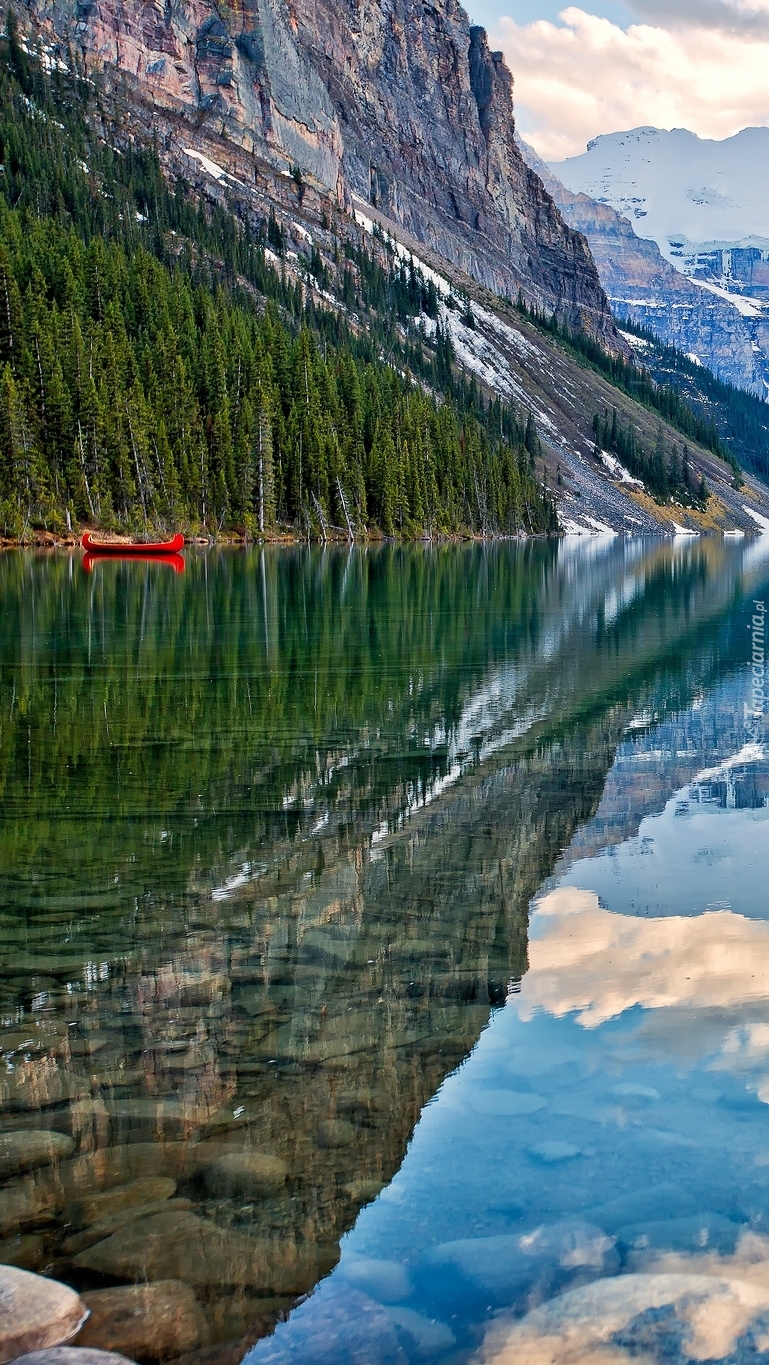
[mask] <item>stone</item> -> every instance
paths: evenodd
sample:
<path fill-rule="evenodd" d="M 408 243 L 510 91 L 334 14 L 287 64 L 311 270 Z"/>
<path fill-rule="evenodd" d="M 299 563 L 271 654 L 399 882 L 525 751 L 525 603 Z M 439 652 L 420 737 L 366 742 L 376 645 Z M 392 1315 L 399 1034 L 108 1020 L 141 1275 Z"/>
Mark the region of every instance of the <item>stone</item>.
<path fill-rule="evenodd" d="M 242 1138 L 203 1141 L 127 1142 L 101 1148 L 95 1152 L 87 1152 L 62 1163 L 58 1171 L 60 1181 L 72 1203 L 81 1200 L 85 1201 L 106 1192 L 111 1193 L 117 1187 L 127 1187 L 139 1179 L 166 1178 L 178 1181 L 198 1176 L 222 1156 L 233 1150 L 242 1150 Z"/>
<path fill-rule="evenodd" d="M 272 1317 L 265 1319 L 256 1318 L 251 1320 L 251 1329 L 247 1335 L 221 1342 L 216 1345 L 190 1352 L 179 1358 L 175 1365 L 241 1365 L 256 1340 L 268 1334 L 276 1320 Z"/>
<path fill-rule="evenodd" d="M 134 1365 L 134 1363 L 121 1355 L 102 1350 L 76 1347 L 59 1346 L 32 1352 L 18 1358 L 13 1365 Z"/>
<path fill-rule="evenodd" d="M 368 1179 L 362 1178 L 351 1181 L 344 1186 L 345 1191 L 354 1203 L 362 1205 L 374 1201 L 384 1187 L 384 1181 L 374 1178 Z"/>
<path fill-rule="evenodd" d="M 566 1141 L 550 1140 L 529 1148 L 531 1153 L 542 1161 L 551 1164 L 572 1159 L 580 1154 L 580 1148 Z"/>
<path fill-rule="evenodd" d="M 769 1290 L 764 1283 L 745 1283 L 727 1271 L 724 1275 L 688 1273 L 633 1274 L 605 1278 L 552 1299 L 514 1323 L 496 1322 L 489 1328 L 481 1355 L 487 1365 L 514 1365 L 518 1362 L 545 1362 L 555 1365 L 604 1360 L 615 1365 L 632 1365 L 639 1360 L 664 1360 L 670 1365 L 687 1365 L 694 1360 L 746 1360 L 759 1354 L 769 1321 Z M 737 1341 L 750 1330 L 751 1346 L 740 1349 Z"/>
<path fill-rule="evenodd" d="M 0 1265 L 10 1265 L 29 1270 L 35 1270 L 41 1263 L 44 1249 L 43 1239 L 38 1235 L 34 1234 L 18 1235 L 0 1243 Z"/>
<path fill-rule="evenodd" d="M 278 1189 L 285 1183 L 287 1176 L 287 1164 L 280 1158 L 264 1152 L 243 1150 L 227 1152 L 205 1169 L 204 1178 L 207 1189 L 214 1195 L 225 1197 L 238 1196 L 247 1198 Z"/>
<path fill-rule="evenodd" d="M 403 1264 L 397 1261 L 367 1257 L 348 1252 L 342 1257 L 337 1273 L 338 1277 L 349 1282 L 381 1303 L 397 1303 L 410 1297 L 413 1292 L 413 1287 Z"/>
<path fill-rule="evenodd" d="M 727 1218 L 711 1211 L 667 1220 L 644 1220 L 618 1228 L 616 1239 L 632 1252 L 645 1252 L 650 1248 L 662 1251 L 716 1251 L 722 1254 L 732 1254 L 745 1227 Z"/>
<path fill-rule="evenodd" d="M 69 1157 L 75 1148 L 71 1138 L 64 1134 L 51 1130 L 21 1130 L 0 1134 L 0 1181 L 14 1176 Z"/>
<path fill-rule="evenodd" d="M 86 1318 L 87 1311 L 81 1298 L 67 1286 L 16 1267 L 0 1266 L 0 1365 L 13 1360 L 24 1353 L 62 1344 L 74 1337 Z"/>
<path fill-rule="evenodd" d="M 151 1283 L 103 1289 L 84 1294 L 83 1299 L 91 1314 L 77 1337 L 78 1346 L 93 1347 L 144 1360 L 160 1361 L 194 1350 L 206 1342 L 207 1332 L 205 1318 L 189 1286 L 177 1280 L 168 1279 Z"/>
<path fill-rule="evenodd" d="M 494 1301 L 509 1306 L 530 1284 L 534 1273 L 544 1293 L 544 1286 L 554 1287 L 573 1274 L 610 1274 L 618 1269 L 619 1261 L 613 1241 L 601 1228 L 578 1219 L 565 1219 L 521 1233 L 462 1239 L 437 1245 L 427 1253 L 426 1260 L 432 1266 L 451 1266 Z"/>
<path fill-rule="evenodd" d="M 130 1208 L 155 1203 L 161 1203 L 171 1198 L 175 1192 L 176 1182 L 169 1177 L 148 1176 L 136 1179 L 125 1185 L 75 1201 L 66 1209 L 66 1219 L 75 1229 L 90 1225 Z"/>
<path fill-rule="evenodd" d="M 27 1178 L 18 1180 L 0 1190 L 0 1236 L 17 1233 L 44 1226 L 55 1220 L 62 1203 L 61 1193 L 50 1184 Z"/>
<path fill-rule="evenodd" d="M 331 1149 L 346 1147 L 353 1144 L 355 1137 L 355 1130 L 352 1124 L 344 1120 L 336 1119 L 322 1120 L 318 1125 L 317 1134 L 318 1145 L 322 1148 Z"/>
<path fill-rule="evenodd" d="M 453 1332 L 445 1323 L 427 1318 L 412 1309 L 391 1307 L 386 1310 L 389 1318 L 396 1326 L 406 1332 L 413 1338 L 417 1348 L 416 1353 L 419 1357 L 430 1357 L 445 1353 L 456 1345 L 456 1339 Z"/>
<path fill-rule="evenodd" d="M 388 1309 L 351 1287 L 346 1287 L 344 1294 L 325 1292 L 325 1285 L 305 1303 L 299 1306 L 273 1335 L 259 1344 L 258 1355 L 260 1365 L 296 1365 L 307 1362 L 317 1365 L 338 1365 L 342 1362 L 374 1362 L 378 1365 L 406 1365 L 414 1356 L 406 1353 L 400 1342 L 397 1327 Z"/>
<path fill-rule="evenodd" d="M 123 1143 L 84 1153 L 63 1163 L 59 1169 L 60 1180 L 73 1199 L 85 1197 L 131 1183 L 134 1179 L 152 1177 L 175 1177 L 187 1169 L 190 1144 L 178 1141 L 169 1143 L 153 1142 Z"/>
<path fill-rule="evenodd" d="M 247 1127 L 249 1122 L 249 1116 L 245 1111 L 245 1107 L 241 1106 L 234 1109 L 230 1107 L 222 1109 L 214 1113 L 202 1126 L 201 1133 L 204 1139 L 214 1139 L 223 1133 L 232 1132 Z"/>
<path fill-rule="evenodd" d="M 71 1074 L 60 1065 L 56 1057 L 46 1054 L 34 1059 L 29 1065 L 18 1067 L 0 1077 L 0 1108 L 8 1112 L 36 1114 L 42 1109 L 56 1107 L 68 1102 L 87 1098 L 91 1092 L 90 1081 L 88 1077 Z"/>
<path fill-rule="evenodd" d="M 125 1227 L 76 1256 L 73 1261 L 74 1268 L 124 1281 L 178 1279 L 201 1290 L 224 1285 L 234 1288 L 270 1290 L 278 1294 L 299 1294 L 308 1292 L 322 1273 L 330 1269 L 338 1255 L 338 1249 L 296 1246 L 285 1238 L 254 1238 L 222 1227 L 189 1211 L 160 1213 Z"/>
<path fill-rule="evenodd" d="M 162 1140 L 176 1138 L 187 1130 L 194 1118 L 194 1106 L 185 1105 L 172 1098 L 159 1099 L 143 1096 L 109 1101 L 106 1107 L 115 1134 L 144 1133 L 150 1136 L 155 1135 Z"/>
<path fill-rule="evenodd" d="M 88 1226 L 84 1230 L 69 1237 L 62 1243 L 61 1250 L 65 1256 L 74 1257 L 95 1244 L 108 1238 L 120 1229 L 130 1224 L 164 1212 L 188 1211 L 193 1209 L 193 1203 L 188 1199 L 181 1198 L 134 1207 L 125 1208 Z"/>

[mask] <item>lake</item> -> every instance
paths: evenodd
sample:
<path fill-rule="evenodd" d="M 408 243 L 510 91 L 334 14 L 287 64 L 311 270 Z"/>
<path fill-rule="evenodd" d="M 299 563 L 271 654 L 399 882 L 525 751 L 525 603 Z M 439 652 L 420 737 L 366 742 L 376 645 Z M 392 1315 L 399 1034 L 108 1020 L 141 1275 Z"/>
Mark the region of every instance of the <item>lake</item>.
<path fill-rule="evenodd" d="M 769 539 L 630 541 L 599 538 L 521 544 L 188 552 L 183 574 L 162 563 L 96 561 L 87 572 L 78 556 L 8 553 L 0 561 L 0 1258 L 96 1294 L 88 1344 L 109 1345 L 96 1308 L 110 1287 L 168 1281 L 162 1324 L 148 1319 L 128 1355 L 216 1365 L 471 1363 L 566 1365 L 769 1359 L 769 771 L 763 686 L 764 606 L 769 588 Z"/>

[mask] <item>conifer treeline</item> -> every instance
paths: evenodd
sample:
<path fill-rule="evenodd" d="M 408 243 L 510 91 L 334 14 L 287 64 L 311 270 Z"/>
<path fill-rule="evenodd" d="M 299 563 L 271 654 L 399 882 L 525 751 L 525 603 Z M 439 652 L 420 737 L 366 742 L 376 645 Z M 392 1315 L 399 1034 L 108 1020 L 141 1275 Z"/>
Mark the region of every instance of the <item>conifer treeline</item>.
<path fill-rule="evenodd" d="M 616 387 L 641 405 L 657 412 L 670 425 L 687 437 L 725 460 L 738 475 L 739 466 L 733 451 L 722 443 L 717 425 L 711 415 L 689 405 L 669 382 L 657 382 L 646 368 L 642 368 L 619 355 L 609 353 L 590 334 L 574 331 L 554 313 L 551 317 L 535 308 L 530 308 L 520 296 L 515 307 L 541 330 L 555 337 L 570 351 L 604 376 Z"/>
<path fill-rule="evenodd" d="M 615 455 L 632 475 L 640 480 L 659 502 L 666 503 L 672 496 L 686 505 L 706 506 L 709 492 L 704 476 L 696 477 L 691 466 L 689 447 L 684 443 L 680 446 L 666 443 L 661 425 L 659 426 L 654 451 L 648 451 L 640 444 L 633 423 L 623 424 L 614 408 L 610 419 L 606 410 L 602 417 L 595 413 L 593 420 L 596 457 L 604 450 Z"/>
<path fill-rule="evenodd" d="M 769 405 L 765 398 L 739 388 L 729 382 L 719 378 L 704 365 L 663 342 L 647 328 L 625 319 L 621 325 L 648 345 L 644 349 L 645 363 L 657 382 L 679 391 L 689 406 L 711 420 L 715 417 L 731 463 L 737 474 L 738 460 L 755 471 L 765 480 L 769 474 Z"/>
<path fill-rule="evenodd" d="M 152 150 L 120 158 L 88 136 L 77 83 L 46 77 L 20 47 L 11 24 L 0 71 L 0 148 L 5 169 L 0 184 L 0 533 L 19 537 L 32 525 L 60 526 L 66 518 L 144 530 L 181 524 L 255 531 L 283 523 L 325 535 L 329 526 L 407 535 L 471 530 L 486 533 L 555 530 L 554 504 L 533 478 L 531 457 L 515 415 L 455 386 L 444 355 L 429 366 L 443 366 L 449 396 L 440 403 L 356 341 L 337 318 L 319 312 L 266 263 L 261 243 L 224 211 L 191 205 L 181 186 L 167 190 Z M 237 280 L 239 274 L 272 299 L 261 311 Z M 222 268 L 203 255 L 216 244 Z M 368 287 L 382 287 L 376 272 L 368 271 Z"/>

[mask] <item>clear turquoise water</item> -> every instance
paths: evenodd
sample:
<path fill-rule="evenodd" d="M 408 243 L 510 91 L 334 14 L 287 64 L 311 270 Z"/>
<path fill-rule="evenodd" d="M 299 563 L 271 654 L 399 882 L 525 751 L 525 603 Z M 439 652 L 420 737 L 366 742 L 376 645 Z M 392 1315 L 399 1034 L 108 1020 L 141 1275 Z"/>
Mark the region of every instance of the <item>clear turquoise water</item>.
<path fill-rule="evenodd" d="M 762 1359 L 769 1340 L 769 773 L 762 726 L 749 723 L 752 616 L 769 583 L 769 544 L 659 544 L 596 541 L 577 544 L 335 552 L 259 551 L 188 556 L 184 576 L 160 566 L 101 564 L 87 577 L 76 560 L 15 555 L 0 561 L 0 987 L 4 1072 L 0 1072 L 0 1161 L 3 1133 L 62 1133 L 66 1143 L 27 1172 L 6 1163 L 0 1194 L 0 1254 L 83 1289 L 172 1277 L 191 1287 L 206 1326 L 195 1346 L 228 1361 L 585 1361 Z"/>

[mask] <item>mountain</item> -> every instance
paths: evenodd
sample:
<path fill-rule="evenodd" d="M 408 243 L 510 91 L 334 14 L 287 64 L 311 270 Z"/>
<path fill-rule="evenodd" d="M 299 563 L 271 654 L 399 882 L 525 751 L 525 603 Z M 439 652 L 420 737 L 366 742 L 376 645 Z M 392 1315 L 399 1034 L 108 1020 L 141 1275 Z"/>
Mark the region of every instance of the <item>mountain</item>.
<path fill-rule="evenodd" d="M 54 7 L 31 0 L 35 21 L 62 50 L 72 48 L 113 83 L 121 77 L 132 105 L 144 108 L 150 121 L 173 138 L 180 130 L 179 119 L 202 138 L 223 135 L 245 164 L 247 181 L 254 181 L 255 160 L 286 176 L 297 166 L 302 177 L 349 210 L 355 196 L 374 205 L 490 289 L 563 313 L 574 326 L 586 326 L 623 350 L 584 237 L 570 230 L 521 157 L 513 138 L 512 79 L 501 54 L 489 52 L 484 29 L 471 27 L 465 11 L 453 0 L 437 6 L 418 0 L 361 7 L 352 0 L 249 0 L 232 7 L 196 0 L 170 6 L 101 0 L 59 0 Z"/>
<path fill-rule="evenodd" d="M 552 170 L 567 188 L 607 203 L 632 219 L 640 235 L 654 239 L 670 263 L 704 271 L 717 269 L 726 278 L 769 293 L 769 187 L 759 171 L 769 155 L 769 128 L 748 128 L 723 141 L 701 139 L 683 128 L 666 131 L 648 126 L 598 137 L 589 143 L 585 154 L 552 164 Z M 739 256 L 730 264 L 721 253 L 732 250 Z"/>
<path fill-rule="evenodd" d="M 0 532 L 15 538 L 93 521 L 135 529 L 179 523 L 195 534 L 306 534 L 312 537 L 533 533 L 561 528 L 584 531 L 752 530 L 769 523 L 767 491 L 750 478 L 742 488 L 707 403 L 697 414 L 635 364 L 629 341 L 616 330 L 585 238 L 568 228 L 537 173 L 525 167 L 515 142 L 508 72 L 458 9 L 433 13 L 425 3 L 420 21 L 443 43 L 402 57 L 413 66 L 391 90 L 387 53 L 359 38 L 370 67 L 358 71 L 338 142 L 320 136 L 322 108 L 338 110 L 340 95 L 300 15 L 260 67 L 219 29 L 215 61 L 200 37 L 195 78 L 182 83 L 184 48 L 160 92 L 183 9 L 150 21 L 147 8 L 123 8 L 112 47 L 106 38 L 107 11 L 90 11 L 78 27 L 68 9 L 22 14 L 22 38 L 9 36 L 0 53 L 0 268 L 9 305 L 0 328 Z M 302 100 L 315 100 L 313 70 L 324 89 L 305 163 L 288 160 L 292 136 L 309 138 L 309 104 L 290 137 L 270 103 L 302 59 Z M 449 50 L 442 125 L 431 104 Z M 377 172 L 365 196 L 360 174 L 366 144 Z M 263 82 L 262 113 L 245 109 L 257 75 Z M 487 160 L 479 166 L 470 114 L 474 109 Z M 474 228 L 467 221 L 471 202 L 485 205 L 487 220 Z M 417 126 L 419 70 L 425 90 L 422 126 Z M 286 43 L 296 64 L 281 67 Z"/>
<path fill-rule="evenodd" d="M 746 317 L 744 300 L 718 297 L 673 266 L 662 254 L 656 240 L 639 235 L 630 220 L 610 204 L 566 187 L 531 147 L 517 135 L 518 144 L 528 164 L 536 171 L 567 222 L 587 238 L 602 281 L 616 316 L 651 330 L 669 345 L 686 354 L 695 356 L 727 382 L 763 397 L 765 364 L 755 341 L 756 328 L 751 317 Z"/>
<path fill-rule="evenodd" d="M 722 142 L 704 140 L 687 131 L 642 128 L 595 138 L 583 155 L 552 164 L 548 178 L 536 153 L 525 152 L 529 164 L 535 165 L 568 222 L 587 236 L 603 282 L 616 313 L 650 327 L 666 342 L 695 355 L 721 377 L 763 397 L 769 385 L 769 192 L 757 170 L 769 152 L 769 128 L 748 129 Z"/>

